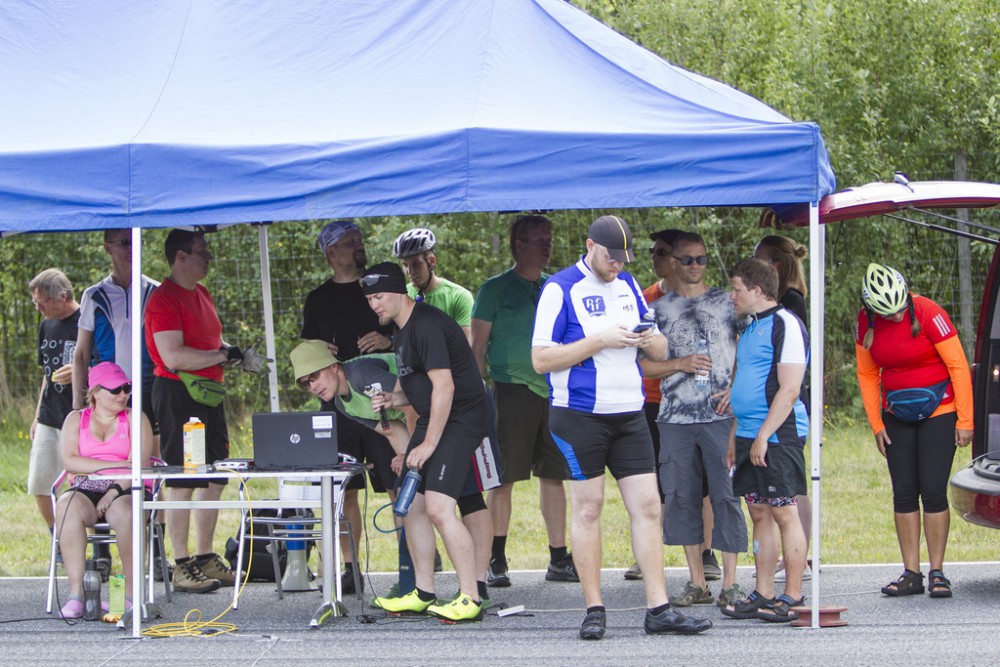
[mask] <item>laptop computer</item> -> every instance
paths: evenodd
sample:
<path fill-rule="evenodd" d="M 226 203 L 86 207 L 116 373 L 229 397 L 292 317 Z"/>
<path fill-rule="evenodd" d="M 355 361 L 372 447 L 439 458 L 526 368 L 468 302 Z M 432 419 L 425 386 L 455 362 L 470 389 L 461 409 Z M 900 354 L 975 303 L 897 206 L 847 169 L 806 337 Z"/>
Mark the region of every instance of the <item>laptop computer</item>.
<path fill-rule="evenodd" d="M 254 470 L 330 469 L 339 465 L 335 412 L 269 412 L 252 414 L 252 423 Z"/>

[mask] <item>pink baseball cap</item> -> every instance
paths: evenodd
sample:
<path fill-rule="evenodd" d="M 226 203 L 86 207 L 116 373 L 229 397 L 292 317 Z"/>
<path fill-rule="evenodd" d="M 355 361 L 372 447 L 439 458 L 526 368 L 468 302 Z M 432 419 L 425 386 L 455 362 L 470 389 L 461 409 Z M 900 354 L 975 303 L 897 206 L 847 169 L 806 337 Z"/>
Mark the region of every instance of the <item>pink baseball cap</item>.
<path fill-rule="evenodd" d="M 121 368 L 116 364 L 112 362 L 101 362 L 90 368 L 88 376 L 88 387 L 92 389 L 98 386 L 108 389 L 115 389 L 125 384 L 131 383 L 129 379 Z"/>

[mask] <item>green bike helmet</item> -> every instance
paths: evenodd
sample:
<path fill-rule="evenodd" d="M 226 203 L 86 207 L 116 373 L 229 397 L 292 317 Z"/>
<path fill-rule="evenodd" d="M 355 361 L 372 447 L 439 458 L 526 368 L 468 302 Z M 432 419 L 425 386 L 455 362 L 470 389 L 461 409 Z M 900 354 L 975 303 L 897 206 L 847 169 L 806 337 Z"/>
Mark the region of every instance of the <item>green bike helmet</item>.
<path fill-rule="evenodd" d="M 906 307 L 908 292 L 905 280 L 900 272 L 889 266 L 870 262 L 862 283 L 862 298 L 866 306 L 875 313 L 885 316 L 893 315 Z"/>

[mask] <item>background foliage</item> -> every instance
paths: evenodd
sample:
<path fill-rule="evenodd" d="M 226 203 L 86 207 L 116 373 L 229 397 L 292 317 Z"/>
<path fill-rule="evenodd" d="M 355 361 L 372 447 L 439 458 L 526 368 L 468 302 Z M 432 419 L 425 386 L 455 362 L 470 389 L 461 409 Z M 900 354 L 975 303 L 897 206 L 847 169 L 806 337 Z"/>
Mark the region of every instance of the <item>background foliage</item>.
<path fill-rule="evenodd" d="M 1000 182 L 1000 104 L 997 81 L 1000 70 L 1000 16 L 993 0 L 903 0 L 897 2 L 773 0 L 578 0 L 575 4 L 672 63 L 722 81 L 760 99 L 795 120 L 815 120 L 822 129 L 841 188 L 890 178 L 895 170 L 905 170 L 912 180 L 954 179 L 956 153 L 967 155 L 969 180 Z M 853 327 L 857 307 L 856 284 L 868 261 L 887 261 L 905 272 L 915 290 L 936 299 L 956 317 L 962 300 L 978 305 L 979 289 L 961 294 L 957 284 L 959 256 L 955 239 L 891 219 L 831 224 L 827 230 L 826 387 L 828 405 L 853 412 L 858 408 L 853 376 Z M 33 399 L 40 379 L 34 352 L 38 318 L 25 287 L 32 276 L 49 265 L 63 268 L 80 291 L 108 272 L 98 233 L 13 236 L 0 242 L 0 409 L 9 415 L 16 398 Z M 360 220 L 368 242 L 370 264 L 390 256 L 391 241 L 403 228 L 428 225 L 440 236 L 440 273 L 474 290 L 485 278 L 509 266 L 505 231 L 510 215 L 486 213 Z M 322 220 L 268 226 L 283 406 L 293 409 L 309 401 L 292 388 L 286 353 L 297 341 L 304 295 L 330 273 L 314 244 Z M 227 341 L 244 345 L 263 336 L 258 236 L 250 226 L 223 228 L 210 239 L 217 258 L 206 284 L 217 300 Z M 715 284 L 728 284 L 726 269 L 750 253 L 764 231 L 756 227 L 758 211 L 725 209 L 669 210 L 615 210 L 629 221 L 636 235 L 667 227 L 696 229 L 706 238 L 713 259 L 708 279 Z M 552 270 L 571 264 L 581 249 L 588 222 L 605 211 L 552 212 L 556 225 Z M 229 408 L 237 413 L 267 408 L 266 383 L 249 376 L 233 377 Z M 143 232 L 144 273 L 161 280 L 167 271 L 162 255 L 163 229 Z M 973 286 L 982 282 L 992 246 L 972 243 Z M 654 280 L 645 258 L 630 267 L 644 285 Z M 999 227 L 997 212 L 972 212 L 973 220 Z M 968 346 L 975 334 L 966 322 L 961 334 Z M 786 232 L 805 244 L 805 230 Z"/>

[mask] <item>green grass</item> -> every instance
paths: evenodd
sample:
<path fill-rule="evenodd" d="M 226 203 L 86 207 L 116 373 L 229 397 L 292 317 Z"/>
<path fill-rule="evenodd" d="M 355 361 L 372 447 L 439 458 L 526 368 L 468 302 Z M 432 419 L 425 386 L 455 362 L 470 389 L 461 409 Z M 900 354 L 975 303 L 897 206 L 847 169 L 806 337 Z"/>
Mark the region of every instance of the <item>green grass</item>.
<path fill-rule="evenodd" d="M 826 428 L 823 448 L 822 531 L 824 563 L 897 563 L 899 558 L 892 521 L 891 489 L 884 460 L 878 453 L 866 424 L 855 423 L 846 418 L 833 418 L 834 424 Z M 5 526 L 0 544 L 0 576 L 40 576 L 47 571 L 48 534 L 35 508 L 34 499 L 26 495 L 24 486 L 30 446 L 26 430 L 31 413 L 29 404 L 0 417 L 0 506 L 4 507 Z M 545 529 L 538 510 L 538 484 L 534 481 L 515 486 L 513 518 L 507 547 L 512 569 L 537 569 L 545 567 L 548 557 Z M 628 536 L 628 519 L 613 480 L 608 480 L 603 522 L 604 566 L 624 568 L 633 562 Z M 971 525 L 955 516 L 953 521 L 947 556 L 948 561 L 995 560 L 1000 552 L 1000 532 Z M 367 536 L 362 545 L 362 558 L 374 572 L 395 570 L 396 546 L 394 535 L 379 533 L 370 524 L 375 511 L 387 502 L 386 495 L 367 494 Z M 230 426 L 234 457 L 249 454 L 249 419 Z M 217 550 L 222 550 L 225 539 L 237 531 L 238 513 L 222 512 L 217 533 Z M 665 563 L 673 567 L 685 564 L 680 547 L 665 547 Z M 271 496 L 275 493 L 273 484 L 254 484 L 254 495 Z M 954 471 L 968 463 L 968 450 L 958 451 Z M 381 528 L 391 525 L 391 513 L 387 510 L 377 517 Z M 235 497 L 235 489 L 227 489 L 224 497 Z M 743 555 L 740 564 L 751 564 L 749 556 Z"/>

